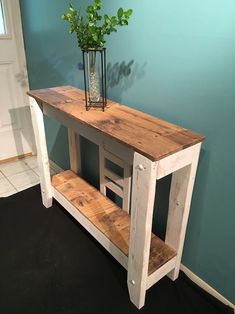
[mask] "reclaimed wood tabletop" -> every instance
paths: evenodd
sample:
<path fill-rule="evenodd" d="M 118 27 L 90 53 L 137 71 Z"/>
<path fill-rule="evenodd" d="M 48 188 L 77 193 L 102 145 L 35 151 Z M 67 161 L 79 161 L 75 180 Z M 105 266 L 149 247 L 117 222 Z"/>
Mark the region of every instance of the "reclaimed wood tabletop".
<path fill-rule="evenodd" d="M 93 128 L 100 132 L 138 152 L 153 161 L 157 161 L 167 156 L 203 141 L 206 138 L 200 134 L 150 115 L 124 105 L 108 100 L 107 109 L 104 111 L 92 108 L 86 112 L 85 103 L 85 95 L 83 90 L 70 86 L 62 86 L 56 87 L 29 91 L 28 95 L 34 98 L 41 105 L 51 106 L 80 122 Z"/>

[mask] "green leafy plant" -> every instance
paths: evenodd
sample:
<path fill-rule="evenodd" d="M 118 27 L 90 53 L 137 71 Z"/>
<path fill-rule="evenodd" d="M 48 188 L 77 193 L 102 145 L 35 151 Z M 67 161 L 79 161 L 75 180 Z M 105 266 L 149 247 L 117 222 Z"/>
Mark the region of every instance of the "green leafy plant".
<path fill-rule="evenodd" d="M 76 33 L 78 44 L 79 47 L 84 50 L 88 50 L 90 48 L 95 48 L 104 47 L 105 41 L 105 36 L 117 31 L 117 26 L 123 26 L 128 25 L 128 21 L 132 13 L 132 8 L 125 11 L 121 8 L 118 9 L 116 16 L 100 15 L 99 12 L 102 6 L 102 0 L 94 0 L 94 4 L 87 6 L 83 15 L 81 13 L 81 9 L 76 9 L 70 2 L 68 12 L 62 15 L 62 19 L 70 23 L 70 33 Z"/>

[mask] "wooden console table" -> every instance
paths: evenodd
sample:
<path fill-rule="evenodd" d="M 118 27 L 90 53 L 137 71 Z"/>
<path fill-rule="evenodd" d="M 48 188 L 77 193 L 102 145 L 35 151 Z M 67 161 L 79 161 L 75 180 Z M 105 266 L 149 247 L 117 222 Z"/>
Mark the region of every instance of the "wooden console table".
<path fill-rule="evenodd" d="M 108 101 L 108 109 L 104 112 L 92 109 L 85 111 L 84 92 L 71 86 L 59 87 L 39 90 L 29 91 L 32 118 L 36 142 L 43 204 L 47 207 L 51 207 L 53 197 L 106 248 L 121 265 L 127 269 L 127 282 L 131 301 L 139 308 L 144 306 L 146 290 L 167 274 L 173 281 L 178 277 L 195 176 L 199 157 L 200 149 L 204 136 L 183 128 L 114 102 Z M 43 114 L 53 117 L 68 128 L 71 170 L 65 171 L 50 178 L 49 166 L 43 118 Z M 167 225 L 165 242 L 152 233 L 152 221 L 155 196 L 156 181 L 172 173 Z M 99 145 L 100 179 L 100 192 L 79 177 L 81 170 L 79 142 L 80 135 Z M 105 196 L 107 187 L 123 199 L 122 209 Z M 118 174 L 107 167 L 107 159 L 123 169 L 123 175 Z"/>

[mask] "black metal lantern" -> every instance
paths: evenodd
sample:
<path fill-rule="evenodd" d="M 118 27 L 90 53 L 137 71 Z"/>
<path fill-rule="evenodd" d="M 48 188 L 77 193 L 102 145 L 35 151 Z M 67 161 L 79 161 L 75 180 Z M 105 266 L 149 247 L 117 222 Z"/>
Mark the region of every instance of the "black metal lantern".
<path fill-rule="evenodd" d="M 86 104 L 86 110 L 88 110 L 92 107 L 96 108 L 100 108 L 104 111 L 107 104 L 106 85 L 106 48 L 90 48 L 86 50 L 82 50 L 83 55 L 84 75 L 85 98 Z"/>

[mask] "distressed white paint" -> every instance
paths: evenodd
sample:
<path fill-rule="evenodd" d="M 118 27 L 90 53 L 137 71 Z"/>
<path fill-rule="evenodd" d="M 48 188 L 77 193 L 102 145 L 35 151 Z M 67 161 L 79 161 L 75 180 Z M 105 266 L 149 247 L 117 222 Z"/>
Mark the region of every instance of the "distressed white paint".
<path fill-rule="evenodd" d="M 153 162 L 147 158 L 127 147 L 115 141 L 106 135 L 81 123 L 45 104 L 43 108 L 44 113 L 55 118 L 64 125 L 69 127 L 72 135 L 70 139 L 70 153 L 74 155 L 75 147 L 75 142 L 74 132 L 78 133 L 100 146 L 100 172 L 101 178 L 100 189 L 103 194 L 106 194 L 106 187 L 108 187 L 120 196 L 124 198 L 125 206 L 125 210 L 129 211 L 130 194 L 131 184 L 131 171 L 130 166 L 133 162 L 134 156 L 133 173 L 133 184 L 131 198 L 131 218 L 129 248 L 129 259 L 72 205 L 58 192 L 53 187 L 53 195 L 121 264 L 128 269 L 128 287 L 131 301 L 139 308 L 144 306 L 146 290 L 165 275 L 168 274 L 173 280 L 177 278 L 181 259 L 192 193 L 201 143 L 192 147 L 176 153 L 157 162 Z M 169 261 L 148 277 L 148 273 L 153 209 L 155 194 L 156 179 L 161 178 L 173 172 L 173 175 L 170 194 L 169 213 L 167 225 L 166 243 L 177 251 L 177 256 Z M 105 168 L 105 159 L 110 160 L 124 169 L 124 177 L 121 178 Z M 37 113 L 37 123 L 43 123 L 42 117 Z M 78 168 L 73 158 L 71 164 L 75 163 L 74 168 Z M 42 148 L 44 144 L 42 139 L 39 146 Z M 43 176 L 45 181 L 47 171 L 44 171 Z M 51 188 L 48 184 L 48 192 Z M 42 163 L 45 169 L 46 165 Z"/>
<path fill-rule="evenodd" d="M 199 148 L 200 148 L 201 144 L 200 143 L 195 145 L 175 153 L 162 159 L 159 161 L 159 165 L 157 169 L 156 178 L 159 179 L 168 175 L 192 163 L 192 162 L 194 158 L 195 154 L 197 154 Z"/>
<path fill-rule="evenodd" d="M 106 195 L 106 187 L 105 182 L 106 184 L 105 176 L 105 172 L 104 174 L 105 168 L 105 162 L 104 153 L 104 149 L 102 145 L 100 145 L 99 148 L 99 166 L 100 182 L 100 192 L 104 195 Z"/>
<path fill-rule="evenodd" d="M 210 294 L 224 304 L 229 306 L 233 309 L 235 310 L 235 306 L 232 302 L 227 299 L 216 290 L 185 266 L 181 263 L 180 270 L 181 270 L 196 284 L 204 290 Z M 149 276 L 148 276 L 146 289 L 148 289 L 174 268 L 175 266 L 176 257 L 172 259 L 162 267 L 155 272 Z M 50 164 L 52 164 L 53 168 L 58 169 L 58 173 L 59 172 L 64 170 L 61 168 L 56 164 L 50 160 Z M 126 266 L 122 266 L 127 269 L 127 260 L 126 262 Z"/>
<path fill-rule="evenodd" d="M 128 214 L 130 211 L 130 200 L 131 190 L 132 172 L 132 168 L 130 164 L 127 164 L 125 161 L 124 166 L 124 176 L 123 193 L 123 210 L 127 212 Z"/>
<path fill-rule="evenodd" d="M 163 277 L 166 275 L 175 268 L 176 261 L 176 257 L 174 257 L 153 273 L 149 276 L 148 276 L 147 280 L 146 289 L 148 289 L 157 282 Z"/>
<path fill-rule="evenodd" d="M 173 280 L 177 279 L 178 277 L 182 254 L 187 224 L 189 214 L 192 195 L 193 189 L 196 173 L 200 150 L 201 145 L 197 145 L 194 151 L 194 156 L 191 164 L 185 167 L 180 169 L 173 173 L 172 177 L 169 202 L 169 207 L 167 225 L 165 241 L 167 244 L 177 251 L 177 257 L 175 269 L 168 276 Z"/>
<path fill-rule="evenodd" d="M 70 169 L 75 173 L 81 175 L 81 153 L 80 140 L 80 136 L 72 130 L 73 129 L 68 128 L 68 137 L 69 147 L 70 165 Z"/>
<path fill-rule="evenodd" d="M 104 150 L 104 158 L 109 160 L 111 161 L 122 168 L 124 168 L 124 161 L 122 159 L 117 156 L 116 156 L 112 153 L 106 150 Z"/>
<path fill-rule="evenodd" d="M 37 150 L 37 156 L 39 172 L 40 182 L 41 187 L 42 199 L 44 206 L 48 208 L 52 206 L 52 191 L 50 175 L 49 162 L 46 141 L 44 125 L 43 114 L 39 106 L 34 98 L 30 97 L 30 106 L 34 132 Z"/>
<path fill-rule="evenodd" d="M 100 146 L 99 149 L 100 176 L 100 191 L 106 196 L 106 187 L 112 191 L 117 195 L 123 199 L 122 208 L 127 212 L 129 212 L 130 203 L 131 183 L 131 165 L 126 162 L 120 158 L 110 152 L 105 150 L 103 146 Z M 123 169 L 123 178 L 118 175 L 111 170 L 105 168 L 106 160 L 109 160 Z"/>
<path fill-rule="evenodd" d="M 104 176 L 109 179 L 116 183 L 118 185 L 122 187 L 124 186 L 124 182 L 123 178 L 120 177 L 120 176 L 106 168 L 104 168 Z"/>
<path fill-rule="evenodd" d="M 120 197 L 123 198 L 123 192 L 122 188 L 121 188 L 117 185 L 112 182 L 105 179 L 105 184 L 106 188 L 108 188 Z"/>
<path fill-rule="evenodd" d="M 130 233 L 129 248 L 128 271 L 128 286 L 130 298 L 137 308 L 141 308 L 144 304 L 146 291 L 148 272 L 152 223 L 153 209 L 155 193 L 156 179 L 156 171 L 157 163 L 151 161 L 138 153 L 134 153 L 133 176 L 133 182 L 131 208 L 131 220 Z"/>

